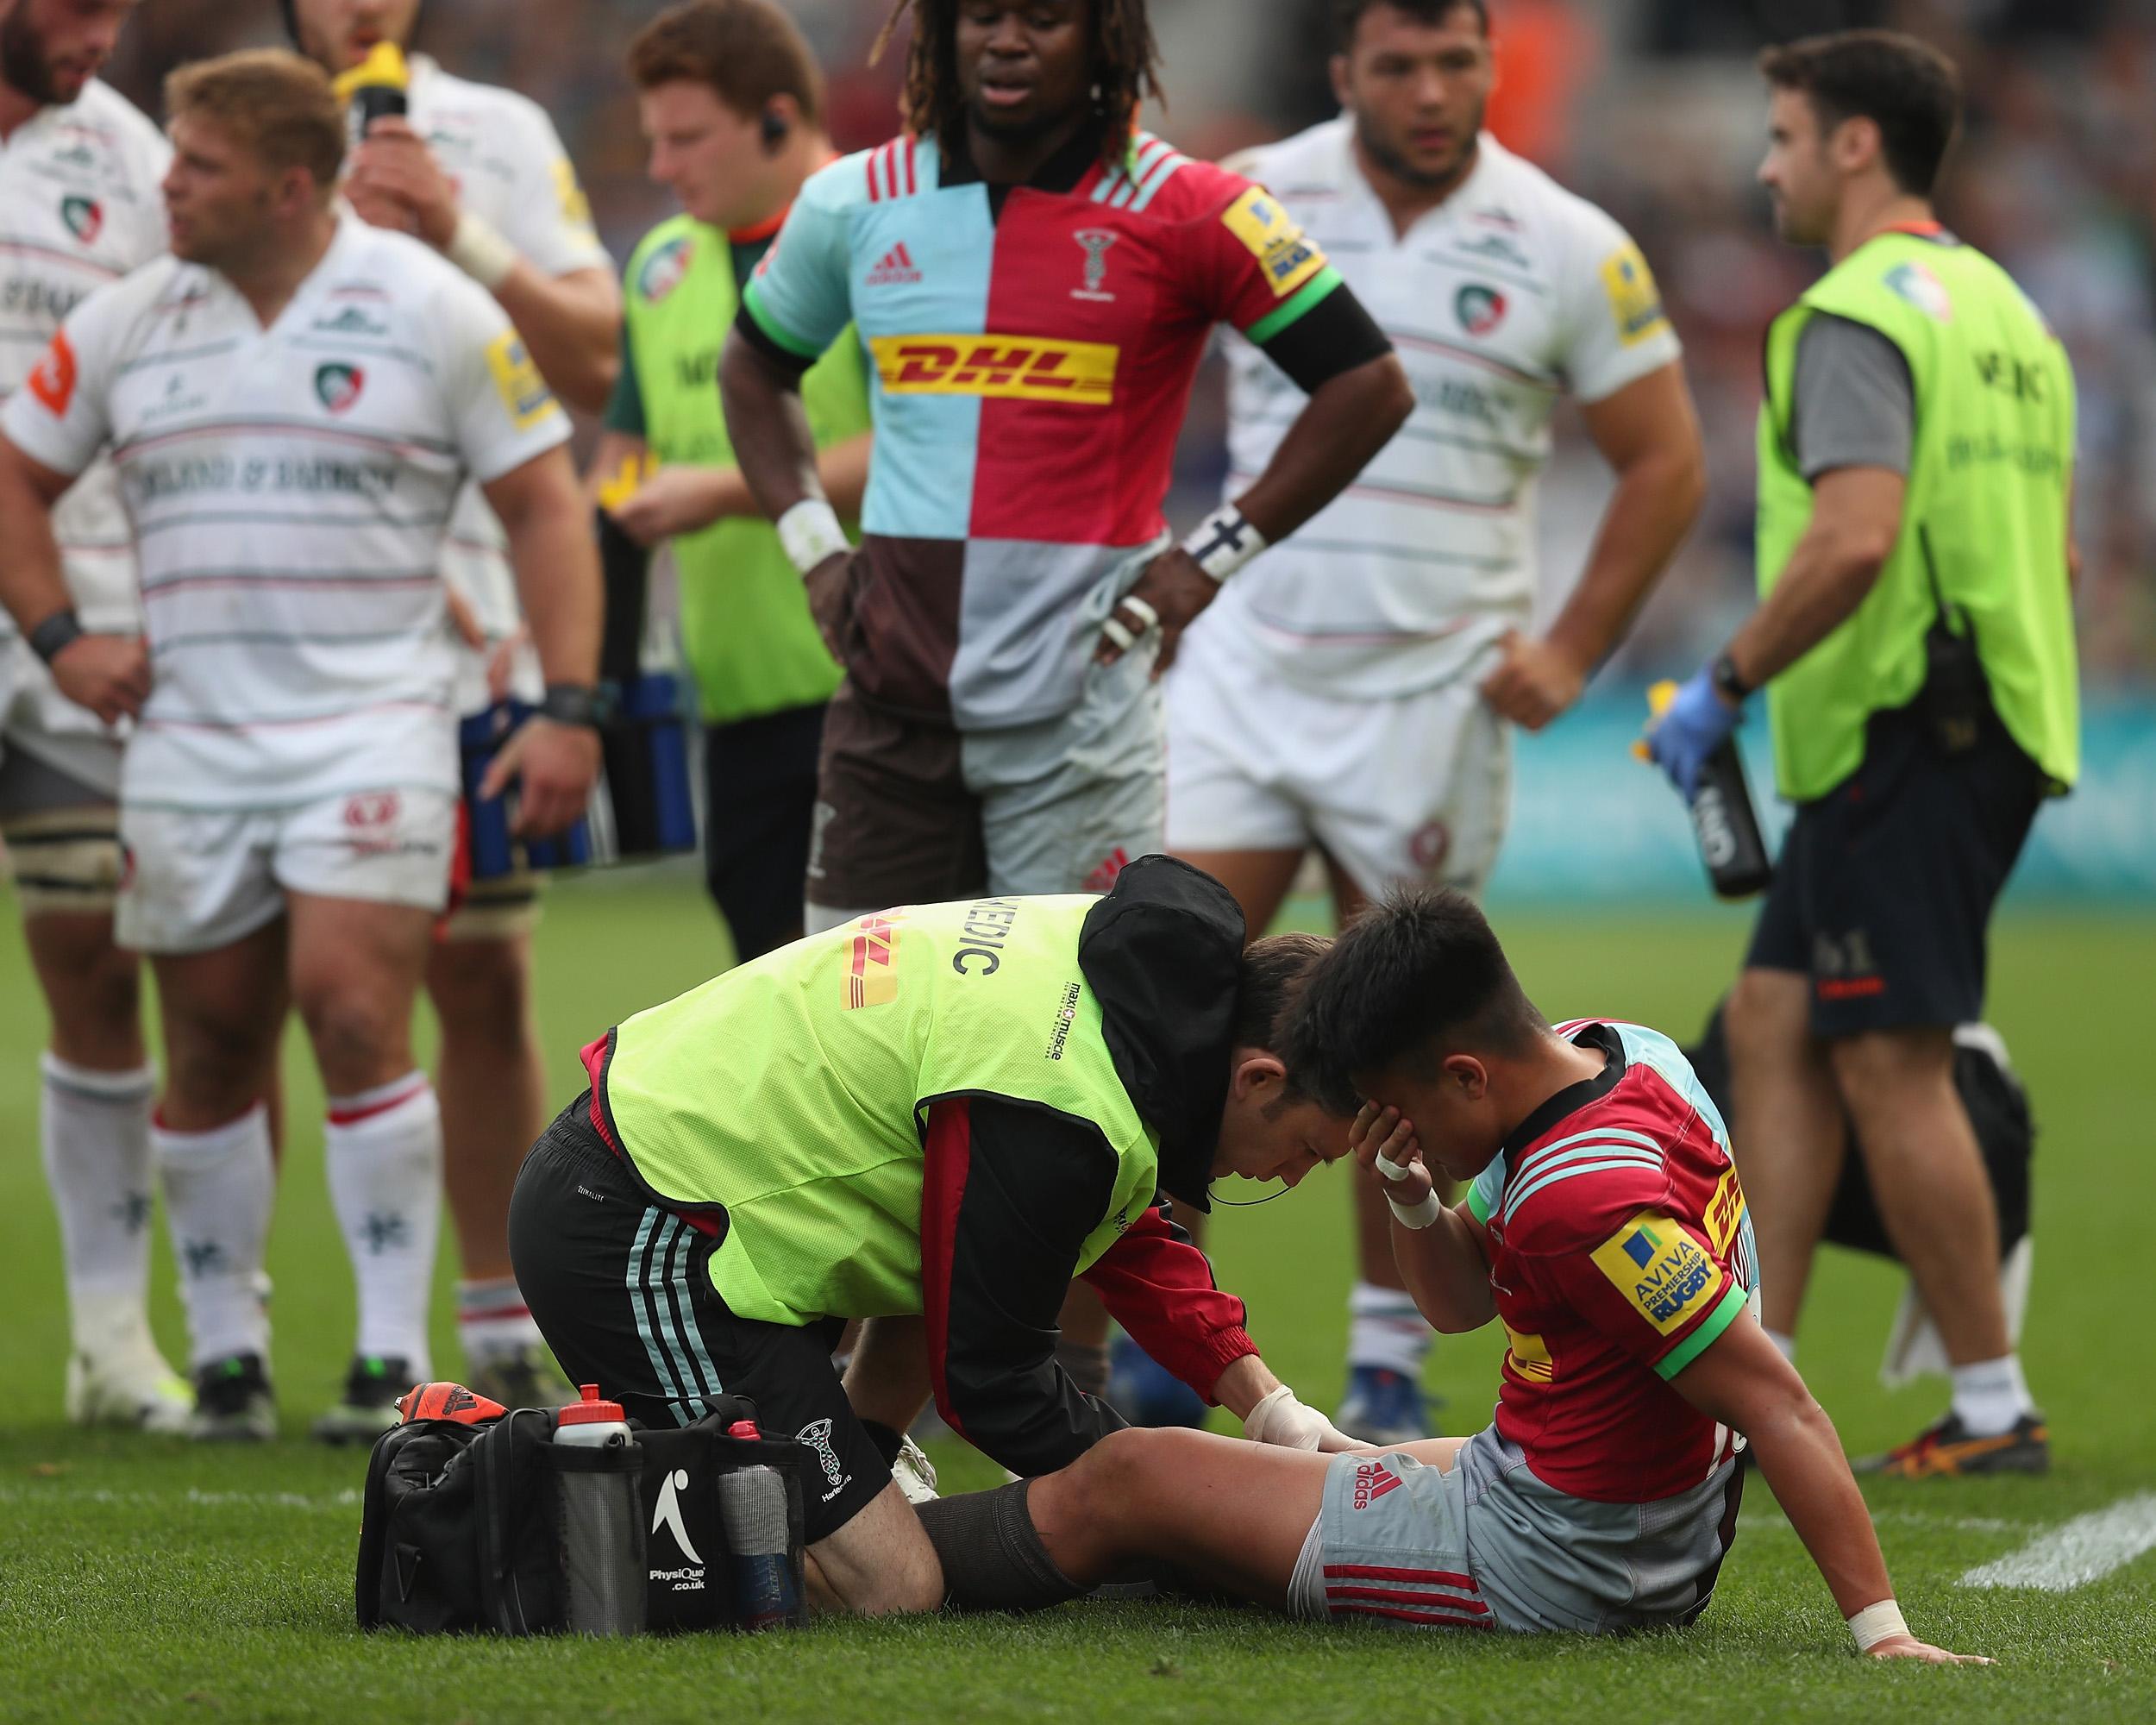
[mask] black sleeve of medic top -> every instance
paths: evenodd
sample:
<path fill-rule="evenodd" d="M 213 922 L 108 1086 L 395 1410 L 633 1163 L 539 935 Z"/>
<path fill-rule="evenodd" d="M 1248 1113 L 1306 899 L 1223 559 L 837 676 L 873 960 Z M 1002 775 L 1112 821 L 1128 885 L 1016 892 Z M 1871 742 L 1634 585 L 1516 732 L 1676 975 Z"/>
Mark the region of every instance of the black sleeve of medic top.
<path fill-rule="evenodd" d="M 1392 343 L 1344 282 L 1318 304 L 1263 344 L 1261 350 L 1307 394 L 1334 377 L 1394 351 Z"/>
<path fill-rule="evenodd" d="M 1034 1106 L 980 1095 L 947 1099 L 932 1106 L 926 1135 L 922 1240 L 923 1287 L 931 1377 L 939 1408 L 949 1424 L 994 1460 L 1025 1477 L 1057 1470 L 1125 1422 L 1106 1404 L 1078 1390 L 1054 1358 L 1059 1314 L 1085 1239 L 1105 1215 L 1117 1172 L 1114 1154 L 1095 1126 Z"/>
<path fill-rule="evenodd" d="M 779 344 L 757 323 L 744 298 L 734 319 L 734 329 L 748 343 L 791 376 L 799 377 L 817 362 L 817 356 L 804 357 Z"/>

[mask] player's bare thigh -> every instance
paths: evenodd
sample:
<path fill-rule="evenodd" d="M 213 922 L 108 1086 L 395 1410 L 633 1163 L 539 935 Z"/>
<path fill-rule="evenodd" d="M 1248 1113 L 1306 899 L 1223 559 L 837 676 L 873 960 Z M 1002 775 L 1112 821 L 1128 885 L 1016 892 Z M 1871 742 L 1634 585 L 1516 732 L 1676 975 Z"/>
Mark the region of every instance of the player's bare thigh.
<path fill-rule="evenodd" d="M 812 1606 L 820 1611 L 849 1611 L 866 1615 L 932 1611 L 942 1603 L 944 1588 L 941 1567 L 926 1531 L 894 1481 L 842 1527 L 808 1546 L 805 1568 Z"/>
<path fill-rule="evenodd" d="M 353 1094 L 395 1080 L 411 1070 L 411 1019 L 432 945 L 436 913 L 409 906 L 287 892 L 292 996 L 309 1028 L 325 1082 L 333 1095 Z"/>

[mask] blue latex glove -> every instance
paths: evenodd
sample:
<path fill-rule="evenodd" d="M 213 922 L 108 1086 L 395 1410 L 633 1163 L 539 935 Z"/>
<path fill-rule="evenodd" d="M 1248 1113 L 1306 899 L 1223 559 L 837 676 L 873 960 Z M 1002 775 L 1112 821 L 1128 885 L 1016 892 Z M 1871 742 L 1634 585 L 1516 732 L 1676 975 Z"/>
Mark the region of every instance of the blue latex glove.
<path fill-rule="evenodd" d="M 1727 704 L 1714 687 L 1709 669 L 1703 668 L 1681 687 L 1670 706 L 1645 736 L 1651 758 L 1664 771 L 1689 802 L 1695 796 L 1706 761 L 1732 733 L 1740 721 L 1741 711 Z"/>

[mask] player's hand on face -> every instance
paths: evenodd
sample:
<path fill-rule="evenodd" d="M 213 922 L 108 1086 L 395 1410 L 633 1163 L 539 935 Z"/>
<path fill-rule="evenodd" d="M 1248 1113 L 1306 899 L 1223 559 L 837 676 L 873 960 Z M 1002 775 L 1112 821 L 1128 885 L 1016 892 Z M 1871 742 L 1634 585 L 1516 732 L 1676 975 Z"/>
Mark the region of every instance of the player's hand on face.
<path fill-rule="evenodd" d="M 1867 1657 L 1877 1659 L 1910 1659 L 1926 1663 L 1990 1665 L 1996 1662 L 1984 1656 L 1958 1654 L 1925 1643 L 1910 1635 L 1898 1635 L 1880 1642 L 1868 1650 Z"/>
<path fill-rule="evenodd" d="M 843 662 L 842 642 L 845 624 L 844 612 L 851 561 L 850 554 L 841 553 L 831 555 L 809 572 L 805 580 L 812 618 L 830 652 Z"/>
<path fill-rule="evenodd" d="M 600 743 L 597 731 L 584 725 L 565 725 L 536 715 L 518 728 L 496 754 L 479 791 L 483 800 L 499 796 L 514 777 L 520 782 L 520 801 L 514 832 L 519 837 L 544 837 L 566 831 L 583 815 L 600 766 Z"/>
<path fill-rule="evenodd" d="M 1150 630 L 1157 627 L 1162 642 L 1154 674 L 1166 671 L 1174 661 L 1183 631 L 1218 594 L 1220 586 L 1180 547 L 1173 548 L 1152 560 L 1131 591 L 1123 598 L 1111 613 L 1094 656 L 1097 664 L 1112 665 L 1138 645 Z"/>
<path fill-rule="evenodd" d="M 1365 1102 L 1350 1132 L 1351 1150 L 1361 1165 L 1384 1176 L 1389 1195 L 1410 1208 L 1418 1204 L 1434 1189 L 1434 1179 L 1427 1169 L 1414 1127 L 1396 1108 Z"/>
<path fill-rule="evenodd" d="M 55 656 L 50 667 L 53 681 L 62 693 L 110 726 L 123 717 L 139 716 L 151 686 L 150 660 L 146 643 L 139 637 L 91 633 L 79 636 Z"/>
<path fill-rule="evenodd" d="M 354 154 L 345 193 L 363 218 L 377 225 L 406 228 L 439 249 L 447 248 L 454 236 L 461 212 L 455 185 L 441 168 L 425 142 L 404 117 L 387 116 L 375 119 Z"/>
<path fill-rule="evenodd" d="M 1501 716 L 1532 731 L 1540 730 L 1571 706 L 1578 699 L 1585 685 L 1588 668 L 1579 665 L 1569 653 L 1546 641 L 1509 630 L 1499 643 L 1503 660 L 1479 687 L 1485 702 Z"/>

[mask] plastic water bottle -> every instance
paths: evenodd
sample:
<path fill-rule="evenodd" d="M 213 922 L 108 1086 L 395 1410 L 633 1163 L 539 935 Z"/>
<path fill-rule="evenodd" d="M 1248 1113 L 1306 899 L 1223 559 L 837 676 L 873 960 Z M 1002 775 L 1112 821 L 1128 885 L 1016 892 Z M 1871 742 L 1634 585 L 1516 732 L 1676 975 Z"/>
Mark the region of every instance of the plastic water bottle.
<path fill-rule="evenodd" d="M 393 41 L 377 42 L 364 61 L 339 76 L 333 85 L 338 98 L 348 105 L 353 142 L 363 140 L 373 120 L 385 116 L 406 116 L 409 111 L 409 68 L 403 53 Z"/>
<path fill-rule="evenodd" d="M 1733 734 L 1705 760 L 1689 809 L 1697 848 L 1715 894 L 1726 900 L 1743 899 L 1761 892 L 1771 882 L 1772 864 L 1753 805 L 1736 739 Z M 1656 683 L 1649 691 L 1650 712 L 1658 718 L 1675 699 L 1677 685 L 1667 681 Z"/>
<path fill-rule="evenodd" d="M 585 1384 L 580 1400 L 558 1414 L 554 1445 L 567 1626 L 573 1633 L 606 1637 L 641 1634 L 646 1626 L 645 1550 L 640 1482 L 642 1457 L 620 1404 L 600 1399 L 597 1385 Z"/>
<path fill-rule="evenodd" d="M 753 1465 L 721 1475 L 718 1482 L 721 1516 L 732 1561 L 736 1624 L 743 1631 L 756 1632 L 793 1623 L 801 1616 L 801 1603 L 790 1552 L 788 1507 L 785 1480 L 776 1470 L 762 1465 Z M 728 1435 L 754 1440 L 761 1436 L 753 1423 L 742 1420 L 730 1427 Z"/>

